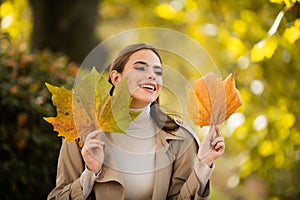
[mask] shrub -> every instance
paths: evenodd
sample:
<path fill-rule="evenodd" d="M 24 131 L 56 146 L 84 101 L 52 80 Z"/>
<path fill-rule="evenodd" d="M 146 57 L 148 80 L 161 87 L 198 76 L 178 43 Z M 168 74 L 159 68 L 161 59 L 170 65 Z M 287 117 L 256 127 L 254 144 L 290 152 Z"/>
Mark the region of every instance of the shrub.
<path fill-rule="evenodd" d="M 43 116 L 55 116 L 55 108 L 53 107 L 50 94 L 45 86 L 45 82 L 60 86 L 63 85 L 68 88 L 71 88 L 78 66 L 74 63 L 70 62 L 66 56 L 58 54 L 54 54 L 48 51 L 43 51 L 32 54 L 22 50 L 21 46 L 14 48 L 10 46 L 1 45 L 0 54 L 0 95 L 1 105 L 0 126 L 1 136 L 0 140 L 1 162 L 0 168 L 2 175 L 0 182 L 1 192 L 1 199 L 45 199 L 48 194 L 55 184 L 56 169 L 58 154 L 61 142 L 53 130 L 52 126 L 43 120 Z"/>

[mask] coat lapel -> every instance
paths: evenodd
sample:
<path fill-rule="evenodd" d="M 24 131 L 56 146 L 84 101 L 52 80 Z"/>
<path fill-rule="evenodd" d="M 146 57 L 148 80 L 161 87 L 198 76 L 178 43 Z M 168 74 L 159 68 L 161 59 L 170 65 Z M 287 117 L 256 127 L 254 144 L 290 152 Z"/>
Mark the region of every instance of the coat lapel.
<path fill-rule="evenodd" d="M 117 169 L 117 168 L 110 145 L 106 145 L 105 148 L 105 159 L 106 159 L 103 165 L 101 174 L 99 176 L 95 181 L 97 184 L 94 185 L 94 190 L 96 199 L 109 199 L 107 200 L 114 199 L 124 199 L 125 197 L 124 181 L 122 176 L 121 174 Z M 103 134 L 100 136 L 101 140 L 108 144 L 108 140 L 109 135 Z M 112 192 L 107 192 L 110 191 Z"/>
<path fill-rule="evenodd" d="M 172 174 L 172 164 L 176 157 L 171 150 L 168 141 L 176 139 L 177 140 L 182 140 L 182 138 L 178 136 L 167 133 L 161 130 L 156 136 L 156 144 L 155 165 L 155 173 L 154 188 L 152 196 L 152 199 L 159 200 L 163 200 L 167 198 L 168 191 L 170 182 L 170 178 Z"/>

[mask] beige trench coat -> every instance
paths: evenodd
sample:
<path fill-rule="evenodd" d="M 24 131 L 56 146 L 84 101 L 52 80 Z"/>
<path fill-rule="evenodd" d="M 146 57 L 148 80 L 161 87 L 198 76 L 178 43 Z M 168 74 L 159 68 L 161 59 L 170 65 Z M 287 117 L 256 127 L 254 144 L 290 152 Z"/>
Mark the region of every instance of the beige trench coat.
<path fill-rule="evenodd" d="M 209 182 L 201 184 L 194 170 L 194 166 L 195 162 L 200 162 L 196 157 L 198 146 L 195 134 L 190 127 L 181 124 L 181 126 L 174 134 L 170 134 L 161 130 L 156 136 L 156 155 L 155 153 L 156 164 L 171 161 L 169 164 L 155 172 L 155 177 L 154 188 L 152 196 L 152 200 L 179 199 L 194 199 L 207 200 L 210 192 L 209 187 Z M 48 197 L 49 200 L 60 199 L 74 199 L 79 200 L 84 199 L 82 188 L 80 184 L 80 177 L 85 168 L 81 153 L 81 149 L 77 141 L 68 144 L 63 140 L 58 162 L 56 186 L 51 192 Z M 103 165 L 102 171 L 100 175 L 96 180 L 92 191 L 88 199 L 107 200 L 111 199 L 114 200 L 124 199 L 125 195 L 125 191 L 121 173 L 108 166 Z M 107 146 L 105 146 L 105 151 L 107 150 Z M 103 139 L 104 133 L 101 137 Z"/>

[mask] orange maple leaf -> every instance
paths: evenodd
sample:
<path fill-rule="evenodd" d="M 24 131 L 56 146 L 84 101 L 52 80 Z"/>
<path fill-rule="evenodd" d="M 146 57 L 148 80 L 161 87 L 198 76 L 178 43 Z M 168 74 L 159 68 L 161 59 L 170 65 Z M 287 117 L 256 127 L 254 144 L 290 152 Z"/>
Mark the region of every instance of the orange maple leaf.
<path fill-rule="evenodd" d="M 230 115 L 236 111 L 236 109 L 242 105 L 242 100 L 241 102 L 239 91 L 236 89 L 235 84 L 234 74 L 232 73 L 222 82 L 220 78 L 216 74 L 210 73 L 195 81 L 194 86 L 194 91 L 190 89 L 187 89 L 188 99 L 188 110 L 190 117 L 195 124 L 201 127 L 209 125 L 215 125 L 220 124 L 226 120 Z"/>
<path fill-rule="evenodd" d="M 231 73 L 223 82 L 226 93 L 226 113 L 225 120 L 229 118 L 231 114 L 233 114 L 243 103 L 240 97 L 240 94 L 235 85 L 234 73 Z"/>

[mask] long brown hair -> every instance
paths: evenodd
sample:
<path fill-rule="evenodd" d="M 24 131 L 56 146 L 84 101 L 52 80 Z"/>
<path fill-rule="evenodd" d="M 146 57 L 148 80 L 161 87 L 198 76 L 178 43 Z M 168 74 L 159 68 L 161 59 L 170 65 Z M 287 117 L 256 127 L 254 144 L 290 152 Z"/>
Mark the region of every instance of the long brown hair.
<path fill-rule="evenodd" d="M 152 46 L 148 44 L 142 43 L 137 43 L 135 44 L 129 45 L 122 49 L 117 56 L 113 62 L 110 67 L 110 72 L 115 69 L 118 73 L 122 73 L 127 62 L 132 54 L 140 50 L 146 49 L 150 50 L 155 53 L 158 57 L 162 64 L 162 60 L 159 54 L 156 49 Z M 155 101 L 151 103 L 150 109 L 150 113 L 151 117 L 158 127 L 167 132 L 171 132 L 176 131 L 179 127 L 179 125 L 168 115 L 162 111 L 160 106 L 159 103 L 159 96 Z M 112 84 L 112 87 L 110 91 L 110 95 L 111 95 L 113 94 L 114 86 L 111 81 L 110 77 L 108 81 Z"/>

